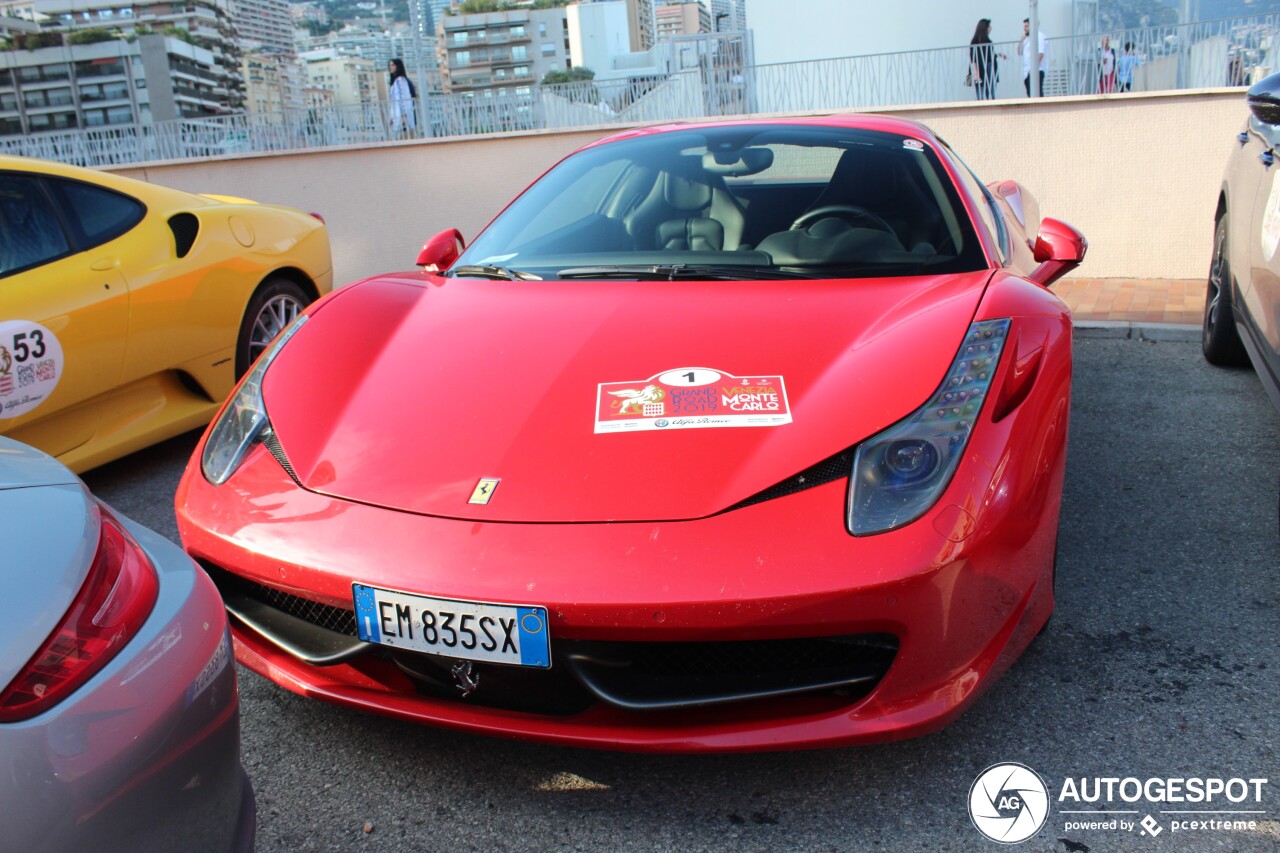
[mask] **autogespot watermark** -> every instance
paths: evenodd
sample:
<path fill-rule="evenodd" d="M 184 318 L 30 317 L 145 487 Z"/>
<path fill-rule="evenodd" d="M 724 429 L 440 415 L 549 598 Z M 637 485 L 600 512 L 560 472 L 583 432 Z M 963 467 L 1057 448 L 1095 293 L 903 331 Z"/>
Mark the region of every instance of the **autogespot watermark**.
<path fill-rule="evenodd" d="M 1016 763 L 1000 763 L 988 768 L 976 778 L 970 789 L 968 804 L 970 816 L 975 827 L 990 840 L 1011 844 L 1022 842 L 1035 835 L 1045 823 L 1050 808 L 1047 787 L 1039 775 L 1024 765 Z"/>
<path fill-rule="evenodd" d="M 1124 832 L 1153 838 L 1164 832 L 1190 833 L 1254 832 L 1267 813 L 1261 806 L 1269 782 L 1267 778 L 1174 777 L 1141 779 L 1130 777 L 1066 777 L 1057 792 L 1056 803 L 1063 832 Z M 973 825 L 988 839 L 1007 844 L 1021 843 L 1037 834 L 1048 820 L 1051 804 L 1049 788 L 1036 772 L 1022 764 L 1007 762 L 987 767 L 970 787 L 968 806 Z"/>

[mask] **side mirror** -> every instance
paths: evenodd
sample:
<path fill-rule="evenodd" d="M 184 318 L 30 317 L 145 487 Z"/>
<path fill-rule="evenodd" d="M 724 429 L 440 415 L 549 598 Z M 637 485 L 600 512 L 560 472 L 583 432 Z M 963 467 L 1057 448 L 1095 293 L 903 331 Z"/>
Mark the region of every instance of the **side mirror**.
<path fill-rule="evenodd" d="M 1246 95 L 1246 99 L 1249 107 L 1254 116 L 1261 122 L 1272 125 L 1280 125 L 1280 74 L 1273 74 L 1258 82 L 1249 89 Z"/>
<path fill-rule="evenodd" d="M 1040 264 L 1029 276 L 1030 280 L 1047 287 L 1080 264 L 1084 259 L 1088 246 L 1086 238 L 1074 227 L 1062 221 L 1050 218 L 1043 218 L 1033 249 L 1034 258 Z"/>
<path fill-rule="evenodd" d="M 416 262 L 417 266 L 423 267 L 427 272 L 439 272 L 449 267 L 459 256 L 465 245 L 463 237 L 457 229 L 450 229 L 436 234 L 425 242 L 419 254 Z"/>

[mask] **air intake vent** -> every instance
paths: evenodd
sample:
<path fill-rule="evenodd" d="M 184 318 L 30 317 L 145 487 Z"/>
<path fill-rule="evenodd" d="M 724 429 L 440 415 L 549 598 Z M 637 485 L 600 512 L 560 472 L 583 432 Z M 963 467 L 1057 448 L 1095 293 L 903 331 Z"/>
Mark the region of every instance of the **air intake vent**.
<path fill-rule="evenodd" d="M 854 448 L 849 448 L 826 459 L 795 475 L 748 498 L 729 508 L 734 510 L 808 489 L 839 479 L 850 477 L 854 452 Z"/>
<path fill-rule="evenodd" d="M 168 221 L 169 226 L 174 236 L 176 253 L 178 258 L 183 258 L 189 253 L 197 237 L 199 230 L 199 219 L 191 213 L 180 213 L 171 217 Z"/>

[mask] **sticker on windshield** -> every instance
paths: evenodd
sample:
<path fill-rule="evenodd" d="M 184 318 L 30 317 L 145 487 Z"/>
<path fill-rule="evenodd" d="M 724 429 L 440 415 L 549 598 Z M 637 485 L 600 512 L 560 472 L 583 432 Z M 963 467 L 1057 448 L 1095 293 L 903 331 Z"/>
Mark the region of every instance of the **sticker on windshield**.
<path fill-rule="evenodd" d="M 907 138 L 903 140 L 903 148 L 909 150 L 920 152 L 924 151 L 924 144 L 919 140 Z"/>
<path fill-rule="evenodd" d="M 782 375 L 757 375 L 739 376 L 707 368 L 684 367 L 672 369 L 641 380 L 602 383 L 598 385 L 594 433 L 607 433 L 698 428 L 769 427 L 790 423 L 792 419 Z"/>
<path fill-rule="evenodd" d="M 29 321 L 16 320 L 0 322 L 0 419 L 8 419 L 20 416 L 34 409 L 48 398 L 60 380 L 64 365 L 62 348 L 55 335 L 40 324 Z"/>
<path fill-rule="evenodd" d="M 1280 244 L 1280 171 L 1273 178 L 1271 190 L 1265 208 L 1261 228 L 1261 244 L 1265 260 L 1269 262 L 1273 259 Z"/>

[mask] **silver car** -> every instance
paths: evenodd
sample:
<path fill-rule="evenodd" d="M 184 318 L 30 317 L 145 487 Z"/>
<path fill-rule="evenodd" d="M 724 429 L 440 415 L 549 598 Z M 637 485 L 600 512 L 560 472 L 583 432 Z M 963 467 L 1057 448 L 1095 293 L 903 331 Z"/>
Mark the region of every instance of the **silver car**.
<path fill-rule="evenodd" d="M 206 575 L 177 546 L 100 504 L 73 473 L 44 453 L 0 437 L 0 821 L 5 849 L 55 851 L 252 850 L 255 824 L 254 794 L 240 762 L 238 691 L 226 618 L 218 593 Z"/>

